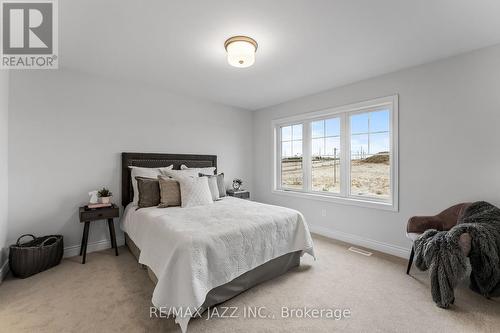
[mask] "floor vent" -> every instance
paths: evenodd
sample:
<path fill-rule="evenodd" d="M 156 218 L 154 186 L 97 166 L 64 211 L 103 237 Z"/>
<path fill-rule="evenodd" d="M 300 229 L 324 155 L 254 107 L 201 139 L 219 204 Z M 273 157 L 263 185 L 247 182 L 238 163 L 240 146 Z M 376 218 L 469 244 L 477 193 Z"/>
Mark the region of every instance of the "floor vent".
<path fill-rule="evenodd" d="M 366 256 L 370 256 L 374 253 L 370 252 L 354 247 L 349 247 L 348 250 L 352 252 L 353 252 Z"/>

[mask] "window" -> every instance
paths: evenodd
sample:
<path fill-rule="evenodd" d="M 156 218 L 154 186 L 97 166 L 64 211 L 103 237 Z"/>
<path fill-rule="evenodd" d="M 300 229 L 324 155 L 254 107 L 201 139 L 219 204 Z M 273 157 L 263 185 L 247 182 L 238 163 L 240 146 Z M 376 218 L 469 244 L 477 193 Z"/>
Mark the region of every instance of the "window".
<path fill-rule="evenodd" d="M 372 207 L 378 207 L 394 210 L 398 209 L 397 177 L 398 173 L 397 138 L 398 100 L 396 95 L 374 100 L 272 121 L 275 138 L 275 164 L 275 180 L 273 190 L 285 194 L 312 197 L 324 200 L 338 201 Z"/>

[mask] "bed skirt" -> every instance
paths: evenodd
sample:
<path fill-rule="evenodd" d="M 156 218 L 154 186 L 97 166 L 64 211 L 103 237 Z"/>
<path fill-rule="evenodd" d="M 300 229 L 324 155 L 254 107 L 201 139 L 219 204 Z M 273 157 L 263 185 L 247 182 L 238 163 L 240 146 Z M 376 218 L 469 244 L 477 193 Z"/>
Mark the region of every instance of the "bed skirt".
<path fill-rule="evenodd" d="M 256 285 L 272 279 L 285 273 L 291 269 L 300 265 L 301 251 L 296 251 L 281 256 L 265 263 L 237 277 L 231 281 L 225 284 L 210 290 L 206 297 L 205 301 L 201 307 L 203 309 L 198 313 L 202 313 L 208 308 L 226 301 L 251 288 Z M 125 243 L 137 260 L 139 260 L 140 250 L 125 232 Z M 148 275 L 155 285 L 158 281 L 157 277 L 149 267 L 143 265 L 144 268 L 147 269 Z"/>

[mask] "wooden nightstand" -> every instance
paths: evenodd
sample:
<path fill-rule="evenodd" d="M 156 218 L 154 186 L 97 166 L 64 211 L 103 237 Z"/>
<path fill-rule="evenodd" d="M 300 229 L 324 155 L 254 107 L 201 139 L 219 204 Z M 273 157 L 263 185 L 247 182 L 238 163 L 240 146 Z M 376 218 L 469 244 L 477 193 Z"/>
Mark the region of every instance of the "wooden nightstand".
<path fill-rule="evenodd" d="M 250 194 L 249 191 L 245 190 L 240 190 L 236 191 L 232 189 L 230 189 L 226 192 L 228 196 L 231 196 L 236 197 L 242 199 L 248 199 L 250 198 Z"/>
<path fill-rule="evenodd" d="M 109 229 L 112 247 L 115 249 L 115 255 L 118 256 L 118 251 L 117 247 L 116 238 L 113 219 L 119 217 L 119 208 L 114 204 L 110 207 L 94 209 L 88 209 L 84 206 L 79 208 L 79 214 L 80 222 L 85 224 L 82 239 L 80 254 L 81 256 L 83 253 L 82 264 L 85 264 L 87 247 L 88 240 L 88 236 L 91 222 L 101 220 L 107 220 L 108 225 Z"/>

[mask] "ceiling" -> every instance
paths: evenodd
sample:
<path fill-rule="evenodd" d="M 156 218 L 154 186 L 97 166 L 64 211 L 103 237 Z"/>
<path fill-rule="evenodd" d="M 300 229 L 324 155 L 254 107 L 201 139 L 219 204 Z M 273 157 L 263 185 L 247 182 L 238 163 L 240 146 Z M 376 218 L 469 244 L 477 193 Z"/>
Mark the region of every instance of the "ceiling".
<path fill-rule="evenodd" d="M 263 1 L 181 0 L 73 0 L 59 1 L 60 33 L 60 67 L 123 80 L 132 80 L 145 84 L 157 85 L 169 91 L 247 109 L 257 109 L 389 72 L 491 45 L 500 43 L 500 0 L 315 0 L 267 0 Z M 227 64 L 223 44 L 228 37 L 241 34 L 250 36 L 259 42 L 255 66 L 244 69 L 233 68 Z"/>

